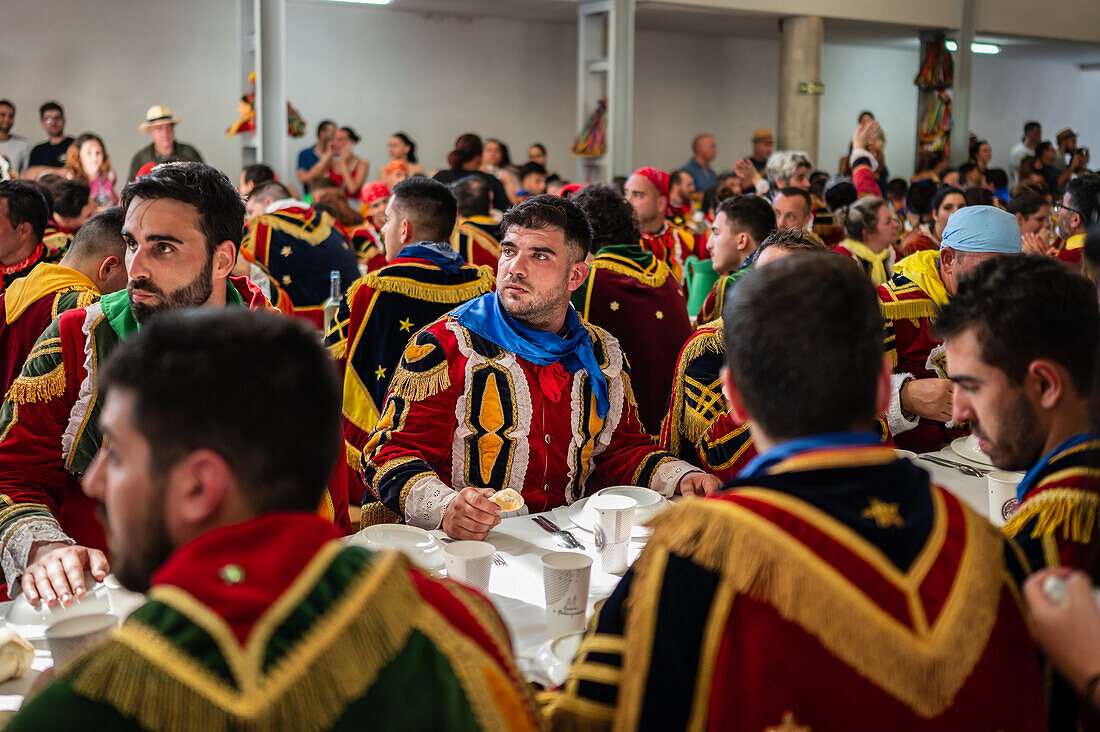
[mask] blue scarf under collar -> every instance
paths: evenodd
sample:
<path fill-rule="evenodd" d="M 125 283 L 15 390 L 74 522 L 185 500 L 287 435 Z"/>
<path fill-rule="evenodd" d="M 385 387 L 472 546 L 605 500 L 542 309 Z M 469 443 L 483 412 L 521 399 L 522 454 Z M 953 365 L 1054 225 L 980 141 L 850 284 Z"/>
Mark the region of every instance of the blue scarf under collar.
<path fill-rule="evenodd" d="M 755 457 L 738 475 L 739 479 L 750 478 L 768 474 L 771 467 L 797 454 L 821 449 L 841 447 L 874 446 L 882 445 L 879 436 L 873 432 L 837 432 L 792 439 L 777 444 L 767 451 Z"/>
<path fill-rule="evenodd" d="M 421 259 L 428 261 L 452 275 L 457 273 L 465 263 L 462 257 L 447 243 L 423 241 L 415 244 L 406 245 L 398 254 L 397 258 L 407 257 Z"/>
<path fill-rule="evenodd" d="M 1047 454 L 1026 473 L 1016 489 L 1018 502 L 1022 502 L 1027 493 L 1037 484 L 1042 477 L 1052 458 L 1071 448 L 1084 443 L 1098 436 L 1098 432 L 1091 430 L 1072 437 L 1057 446 Z"/>
<path fill-rule="evenodd" d="M 487 293 L 457 307 L 452 313 L 461 325 L 501 347 L 531 362 L 542 365 L 558 362 L 570 373 L 586 370 L 595 393 L 598 417 L 605 418 L 610 406 L 607 380 L 596 360 L 590 334 L 571 305 L 568 310 L 565 321 L 566 337 L 547 331 L 531 328 L 516 321 L 503 311 L 496 293 Z"/>

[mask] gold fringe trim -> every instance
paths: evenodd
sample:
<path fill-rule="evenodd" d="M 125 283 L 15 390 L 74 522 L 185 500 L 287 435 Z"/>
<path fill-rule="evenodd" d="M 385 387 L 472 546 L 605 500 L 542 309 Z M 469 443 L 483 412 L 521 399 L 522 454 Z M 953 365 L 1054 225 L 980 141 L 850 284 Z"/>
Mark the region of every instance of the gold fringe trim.
<path fill-rule="evenodd" d="M 953 586 L 937 619 L 925 629 L 900 624 L 841 573 L 791 535 L 742 506 L 725 501 L 703 501 L 690 498 L 650 522 L 655 532 L 635 567 L 635 582 L 631 589 L 622 695 L 627 713 L 636 713 L 650 668 L 649 647 L 663 580 L 665 558 L 671 553 L 685 557 L 729 581 L 736 592 L 770 604 L 780 616 L 814 636 L 830 653 L 927 720 L 945 712 L 983 654 L 995 624 L 1003 588 L 1011 583 L 1003 566 L 1003 537 L 964 508 L 968 543 L 962 554 Z M 911 572 L 898 589 L 908 595 L 910 609 L 920 607 L 919 588 Z M 755 495 L 771 493 L 757 489 Z"/>
<path fill-rule="evenodd" d="M 393 293 L 429 302 L 445 304 L 459 304 L 491 291 L 493 287 L 493 279 L 488 273 L 488 267 L 481 267 L 481 276 L 475 281 L 458 285 L 431 285 L 409 278 L 388 276 L 369 273 L 362 279 L 367 286 L 379 291 Z"/>
<path fill-rule="evenodd" d="M 627 264 L 621 259 L 607 255 L 598 255 L 589 265 L 594 269 L 602 269 L 628 277 L 648 287 L 657 288 L 663 286 L 671 272 L 668 266 L 655 257 L 651 266 L 643 270 L 633 263 Z"/>
<path fill-rule="evenodd" d="M 333 360 L 342 361 L 346 359 L 347 349 L 347 339 L 342 339 L 332 345 L 327 349 L 330 356 Z"/>
<path fill-rule="evenodd" d="M 423 401 L 450 388 L 451 384 L 449 372 L 449 363 L 445 361 L 424 372 L 420 373 L 410 371 L 403 366 L 399 364 L 390 383 L 390 393 L 398 394 L 410 401 Z"/>
<path fill-rule="evenodd" d="M 271 230 L 282 232 L 311 246 L 321 245 L 331 235 L 334 219 L 326 212 L 320 212 L 320 220 L 314 229 L 309 229 L 312 222 L 285 211 L 278 211 L 262 215 L 260 221 Z"/>
<path fill-rule="evenodd" d="M 881 310 L 884 317 L 894 320 L 918 320 L 922 318 L 932 318 L 936 316 L 938 310 L 935 302 L 929 299 L 920 299 L 889 302 L 880 302 Z"/>
<path fill-rule="evenodd" d="M 397 524 L 404 523 L 401 517 L 386 507 L 379 500 L 362 504 L 359 526 L 360 530 L 379 524 Z"/>
<path fill-rule="evenodd" d="M 64 367 L 64 363 L 59 363 L 51 372 L 36 376 L 27 376 L 21 375 L 15 379 L 8 392 L 8 399 L 15 404 L 23 404 L 49 401 L 64 394 L 67 386 Z"/>
<path fill-rule="evenodd" d="M 1096 526 L 1100 495 L 1079 489 L 1063 488 L 1043 491 L 1023 503 L 1002 530 L 1010 538 L 1015 538 L 1032 519 L 1037 519 L 1030 535 L 1032 539 L 1054 535 L 1060 528 L 1063 539 L 1078 544 L 1085 545 L 1090 543 Z"/>

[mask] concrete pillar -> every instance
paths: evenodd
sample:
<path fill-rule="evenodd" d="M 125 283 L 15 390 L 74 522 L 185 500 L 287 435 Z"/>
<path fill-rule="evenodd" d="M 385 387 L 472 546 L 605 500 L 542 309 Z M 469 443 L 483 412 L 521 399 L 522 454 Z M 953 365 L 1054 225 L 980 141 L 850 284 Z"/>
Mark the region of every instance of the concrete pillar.
<path fill-rule="evenodd" d="M 780 23 L 781 30 L 779 76 L 777 149 L 805 151 L 818 165 L 819 97 L 813 85 L 820 85 L 824 26 L 822 17 L 806 16 L 782 19 Z"/>
<path fill-rule="evenodd" d="M 259 14 L 257 52 L 256 106 L 257 112 L 256 134 L 259 160 L 269 165 L 288 180 L 295 180 L 294 175 L 288 175 L 287 132 L 286 47 L 286 0 L 259 0 Z"/>
<path fill-rule="evenodd" d="M 967 161 L 969 150 L 969 119 L 973 53 L 971 47 L 975 37 L 977 10 L 977 0 L 959 0 L 959 32 L 957 38 L 957 49 L 954 53 L 954 76 L 952 88 L 952 126 L 950 134 L 950 165 L 955 168 Z"/>
<path fill-rule="evenodd" d="M 632 172 L 635 32 L 636 0 L 592 0 L 578 3 L 577 132 L 582 129 L 601 98 L 606 97 L 608 101 L 606 122 L 608 148 L 606 154 L 596 159 L 578 159 L 577 182 L 592 182 L 609 181 L 616 175 L 626 175 Z"/>

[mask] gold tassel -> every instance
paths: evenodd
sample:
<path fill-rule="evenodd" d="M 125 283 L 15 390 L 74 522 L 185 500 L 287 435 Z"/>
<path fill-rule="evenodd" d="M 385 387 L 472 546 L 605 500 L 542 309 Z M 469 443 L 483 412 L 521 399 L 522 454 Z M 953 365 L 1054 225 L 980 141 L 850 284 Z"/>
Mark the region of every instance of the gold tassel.
<path fill-rule="evenodd" d="M 667 265 L 655 258 L 654 264 L 651 268 L 644 270 L 639 269 L 633 266 L 629 266 L 613 259 L 598 257 L 591 262 L 591 268 L 610 271 L 630 278 L 648 287 L 657 288 L 663 286 L 671 272 Z"/>
<path fill-rule="evenodd" d="M 422 373 L 411 372 L 399 364 L 389 386 L 391 393 L 400 395 L 409 401 L 419 401 L 429 398 L 450 388 L 449 364 L 445 361 Z"/>
<path fill-rule="evenodd" d="M 880 303 L 881 310 L 884 317 L 894 320 L 917 320 L 923 318 L 934 318 L 937 314 L 938 309 L 934 301 L 927 299 L 919 299 Z"/>
<path fill-rule="evenodd" d="M 445 304 L 459 304 L 491 291 L 493 287 L 493 280 L 486 267 L 481 267 L 481 276 L 475 281 L 458 285 L 432 285 L 407 278 L 368 273 L 363 279 L 365 285 L 382 292 L 389 292 L 429 302 Z"/>
<path fill-rule="evenodd" d="M 1097 523 L 1097 515 L 1100 504 L 1100 495 L 1087 491 L 1069 488 L 1061 488 L 1042 491 L 1024 502 L 1002 530 L 1010 538 L 1015 538 L 1032 519 L 1036 519 L 1031 535 L 1032 539 L 1054 535 L 1060 528 L 1063 540 L 1082 545 L 1091 543 L 1093 529 Z"/>
<path fill-rule="evenodd" d="M 60 362 L 51 372 L 36 376 L 28 376 L 20 375 L 12 384 L 8 393 L 8 398 L 15 404 L 23 404 L 49 401 L 63 395 L 66 389 L 66 382 L 64 364 Z"/>

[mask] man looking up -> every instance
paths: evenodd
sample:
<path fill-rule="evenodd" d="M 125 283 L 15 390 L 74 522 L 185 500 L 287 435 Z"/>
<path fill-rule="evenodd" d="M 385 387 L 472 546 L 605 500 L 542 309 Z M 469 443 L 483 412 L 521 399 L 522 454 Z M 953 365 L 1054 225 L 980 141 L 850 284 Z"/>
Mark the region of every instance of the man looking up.
<path fill-rule="evenodd" d="M 35 180 L 44 173 L 63 174 L 67 152 L 73 141 L 72 137 L 65 135 L 65 118 L 63 108 L 57 102 L 51 101 L 40 106 L 40 122 L 47 135 L 47 140 L 32 148 L 27 162 L 28 168 L 23 174 L 24 179 Z"/>
<path fill-rule="evenodd" d="M 1055 257 L 1079 270 L 1082 265 L 1082 255 L 1087 230 L 1100 219 L 1100 174 L 1091 173 L 1072 179 L 1054 210 L 1057 217 L 1057 233 L 1064 243 Z"/>
<path fill-rule="evenodd" d="M 754 255 L 761 243 L 776 230 L 776 218 L 765 199 L 752 195 L 728 197 L 719 204 L 707 242 L 713 268 L 719 276 L 698 314 L 697 323 L 701 325 L 720 318 L 726 295 L 735 282 L 751 270 Z"/>
<path fill-rule="evenodd" d="M 359 503 L 363 490 L 358 478 L 360 452 L 379 419 L 383 401 L 409 338 L 462 302 L 493 290 L 493 276 L 490 268 L 466 265 L 448 242 L 456 217 L 455 197 L 444 184 L 420 176 L 397 183 L 387 204 L 385 234 L 387 265 L 355 281 L 344 295 L 334 321 L 328 324 L 325 345 L 343 367 L 343 428 L 352 493 L 352 503 Z"/>
<path fill-rule="evenodd" d="M 790 186 L 778 190 L 772 201 L 775 228 L 784 229 L 796 229 L 812 233 L 814 221 L 814 210 L 812 196 L 806 189 Z"/>
<path fill-rule="evenodd" d="M 1100 462 L 1100 437 L 1090 421 L 1090 400 L 1100 325 L 1095 289 L 1089 281 L 1044 255 L 999 258 L 980 265 L 941 312 L 935 330 L 945 343 L 952 381 L 957 385 L 952 414 L 957 423 L 969 422 L 983 450 L 998 469 L 1029 471 L 1017 487 L 1018 507 L 1002 530 L 1023 549 L 1032 569 L 1065 566 L 1095 575 L 1097 553 L 1100 548 L 1100 525 L 1095 508 L 1100 498 L 1100 480 L 1095 471 Z M 1072 687 L 1058 676 L 1050 695 L 1050 730 L 1078 729 L 1078 707 Z"/>
<path fill-rule="evenodd" d="M 121 346 L 104 370 L 105 403 L 98 425 L 108 440 L 85 477 L 85 491 L 103 506 L 118 579 L 131 590 L 150 592 L 147 600 L 110 639 L 49 685 L 22 709 L 14 729 L 94 728 L 163 730 L 202 723 L 219 729 L 275 729 L 307 725 L 317 730 L 371 727 L 426 729 L 538 729 L 537 719 L 513 663 L 506 630 L 486 600 L 456 583 L 430 579 L 395 551 L 384 555 L 341 544 L 338 531 L 313 513 L 339 449 L 338 385 L 313 333 L 299 322 L 272 314 L 195 310 L 166 313 Z M 412 680 L 423 687 L 431 702 L 411 706 L 402 690 Z M 248 408 L 248 419 L 229 419 L 223 407 L 236 404 Z"/>
<path fill-rule="evenodd" d="M 14 179 L 24 172 L 28 164 L 29 148 L 27 143 L 22 137 L 11 134 L 15 119 L 16 111 L 14 103 L 7 99 L 0 99 L 0 155 L 7 159 L 11 167 L 11 174 Z"/>
<path fill-rule="evenodd" d="M 142 167 L 149 163 L 159 163 L 171 161 L 204 162 L 201 153 L 191 145 L 176 140 L 175 127 L 181 120 L 174 117 L 170 109 L 162 105 L 154 105 L 147 110 L 145 121 L 139 127 L 140 132 L 151 135 L 153 141 L 150 145 L 136 152 L 132 158 L 129 173 L 129 180 L 134 180 Z"/>
<path fill-rule="evenodd" d="M 55 317 L 70 309 L 87 307 L 100 296 L 120 290 L 126 285 L 125 257 L 126 251 L 121 232 L 123 216 L 121 207 L 112 207 L 94 217 L 79 230 L 65 255 L 57 265 L 42 263 L 34 268 L 26 277 L 16 280 L 0 294 L 0 393 L 6 393 L 23 366 L 33 346 Z"/>
<path fill-rule="evenodd" d="M 44 250 L 42 239 L 51 214 L 50 205 L 41 191 L 30 181 L 0 181 L 0 291 L 4 290 L 14 281 L 29 274 L 33 267 L 43 260 Z"/>
<path fill-rule="evenodd" d="M 458 181 L 454 186 L 454 194 L 456 198 L 459 220 L 450 239 L 452 245 L 468 264 L 477 266 L 488 265 L 495 271 L 500 254 L 499 225 L 491 215 L 491 190 L 483 180 L 475 176 L 468 176 Z"/>
<path fill-rule="evenodd" d="M 642 247 L 652 252 L 669 266 L 678 281 L 683 281 L 682 263 L 694 252 L 694 236 L 688 229 L 670 225 L 666 218 L 669 198 L 669 175 L 663 171 L 649 167 L 637 169 L 628 179 L 624 186 L 625 197 L 637 214 L 641 236 L 640 242 Z"/>
<path fill-rule="evenodd" d="M 717 157 L 718 150 L 715 139 L 710 133 L 704 133 L 696 136 L 692 142 L 692 158 L 682 167 L 692 178 L 696 190 L 703 191 L 716 186 L 718 182 L 717 173 L 709 167 Z"/>
<path fill-rule="evenodd" d="M 591 228 L 580 207 L 559 197 L 544 194 L 517 205 L 506 213 L 496 292 L 471 300 L 421 331 L 408 345 L 393 379 L 376 429 L 363 449 L 363 482 L 388 510 L 412 526 L 441 529 L 454 538 L 483 539 L 500 520 L 500 508 L 487 498 L 506 487 L 520 492 L 530 513 L 572 503 L 605 485 L 645 485 L 666 496 L 710 492 L 718 481 L 657 448 L 641 430 L 623 351 L 614 336 L 579 319 L 568 298 L 587 278 Z"/>
<path fill-rule="evenodd" d="M 961 280 L 972 273 L 982 262 L 998 256 L 1022 253 L 1021 235 L 1014 216 L 991 206 L 971 206 L 958 211 L 947 221 L 940 250 L 918 252 L 900 261 L 894 268 L 895 275 L 877 290 L 884 320 L 885 348 L 893 366 L 887 426 L 899 448 L 920 452 L 938 450 L 964 434 L 952 419 L 953 385 L 948 379 L 949 371 L 943 342 L 935 336 L 932 324 L 938 310 L 946 305 L 957 291 Z"/>
<path fill-rule="evenodd" d="M 847 730 L 853 732 L 880 730 L 1044 729 L 1043 687 L 1018 591 L 1025 570 L 1004 536 L 949 492 L 929 483 L 929 473 L 880 444 L 873 425 L 888 399 L 890 370 L 877 336 L 878 308 L 873 288 L 857 267 L 833 254 L 796 254 L 760 267 L 736 287 L 724 311 L 724 390 L 733 418 L 748 424 L 761 454 L 716 496 L 679 503 L 649 522 L 655 533 L 589 628 L 562 692 L 546 706 L 551 729 Z M 1010 698 L 1012 704 L 990 704 L 990 698 Z M 860 713 L 852 714 L 851 699 L 859 699 Z"/>
<path fill-rule="evenodd" d="M 584 188 L 574 200 L 588 218 L 593 230 L 593 253 L 587 278 L 572 295 L 572 303 L 583 319 L 616 335 L 631 368 L 631 382 L 638 405 L 638 414 L 644 429 L 651 434 L 657 433 L 667 406 L 675 367 L 675 356 L 692 331 L 682 288 L 666 265 L 636 243 L 639 238 L 634 210 L 611 185 L 593 184 Z"/>
<path fill-rule="evenodd" d="M 104 440 L 96 422 L 102 405 L 97 392 L 101 366 L 115 348 L 161 311 L 193 306 L 266 308 L 263 293 L 245 278 L 231 277 L 241 236 L 244 205 L 231 183 L 220 171 L 197 163 L 165 163 L 125 188 L 121 196 L 128 288 L 103 297 L 98 303 L 64 312 L 44 331 L 0 409 L 0 493 L 11 509 L 0 521 L 0 565 L 11 588 L 18 581 L 29 602 L 67 603 L 85 593 L 84 571 L 90 570 L 100 580 L 109 571 L 102 528 L 95 516 L 96 505 L 81 492 L 78 484 Z M 337 496 L 324 510 L 335 522 L 346 516 L 346 497 Z"/>

